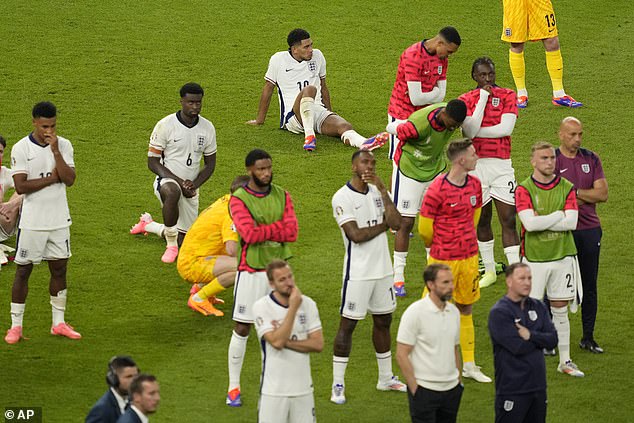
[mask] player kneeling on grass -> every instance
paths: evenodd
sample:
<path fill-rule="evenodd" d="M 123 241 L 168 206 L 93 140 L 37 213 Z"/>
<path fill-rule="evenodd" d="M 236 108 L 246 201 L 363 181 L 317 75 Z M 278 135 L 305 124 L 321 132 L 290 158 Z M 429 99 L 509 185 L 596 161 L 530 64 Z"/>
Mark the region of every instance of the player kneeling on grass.
<path fill-rule="evenodd" d="M 266 272 L 272 292 L 256 301 L 253 306 L 256 330 L 262 346 L 262 371 L 258 419 L 259 423 L 315 423 L 315 410 L 309 352 L 322 352 L 324 344 L 321 322 L 316 304 L 312 299 L 302 294 L 295 284 L 294 276 L 288 262 L 281 260 L 274 260 L 267 265 Z"/>
<path fill-rule="evenodd" d="M 193 284 L 188 302 L 189 307 L 205 315 L 224 316 L 223 312 L 215 308 L 213 304 L 221 304 L 225 302 L 214 296 L 234 284 L 237 268 L 238 236 L 228 209 L 230 193 L 219 199 L 201 213 L 191 227 L 184 239 L 180 251 L 177 263 L 178 272 L 184 279 Z M 233 182 L 230 191 L 234 192 L 249 181 L 249 177 L 245 175 L 237 177 Z"/>
<path fill-rule="evenodd" d="M 191 82 L 184 85 L 180 90 L 181 110 L 167 116 L 157 123 L 150 138 L 148 154 L 148 167 L 156 176 L 154 183 L 154 192 L 161 203 L 164 225 L 154 222 L 150 213 L 145 213 L 141 216 L 140 221 L 131 228 L 130 234 L 144 234 L 150 232 L 165 238 L 167 246 L 161 260 L 166 263 L 174 263 L 178 254 L 178 248 L 181 244 L 185 235 L 198 215 L 199 198 L 198 188 L 210 178 L 215 170 L 216 158 L 216 132 L 212 123 L 200 115 L 204 91 L 199 84 Z M 204 162 L 204 167 L 200 167 L 201 158 Z"/>
<path fill-rule="evenodd" d="M 280 128 L 296 134 L 305 133 L 304 150 L 310 152 L 316 149 L 316 140 L 315 133 L 341 138 L 344 144 L 371 151 L 384 145 L 389 138 L 389 134 L 382 132 L 371 138 L 366 138 L 355 131 L 350 123 L 332 111 L 329 92 L 326 82 L 326 61 L 322 51 L 313 48 L 313 43 L 308 32 L 303 29 L 294 29 L 287 36 L 288 50 L 275 53 L 270 59 L 256 119 L 246 122 L 252 125 L 260 125 L 264 123 L 274 89 L 278 89 L 280 108 Z"/>
<path fill-rule="evenodd" d="M 4 196 L 7 191 L 14 188 L 14 184 L 12 176 L 12 171 L 4 166 L 0 166 L 0 242 L 4 242 L 14 234 L 17 228 L 18 217 L 20 208 L 22 204 L 22 196 L 14 192 L 11 196 L 8 201 L 4 202 Z M 9 262 L 6 254 L 16 250 L 10 247 L 0 243 L 0 266 Z M 4 153 L 6 146 L 6 140 L 0 135 L 0 165 L 2 164 Z"/>

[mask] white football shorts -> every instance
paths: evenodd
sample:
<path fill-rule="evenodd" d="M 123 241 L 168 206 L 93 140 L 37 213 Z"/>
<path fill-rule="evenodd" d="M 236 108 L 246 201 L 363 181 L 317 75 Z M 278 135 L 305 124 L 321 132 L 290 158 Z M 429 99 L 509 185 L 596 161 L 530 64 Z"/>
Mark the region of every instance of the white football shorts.
<path fill-rule="evenodd" d="M 253 305 L 257 300 L 267 295 L 272 291 L 265 271 L 256 272 L 238 271 L 236 277 L 234 287 L 234 291 L 233 320 L 242 323 L 254 323 Z"/>
<path fill-rule="evenodd" d="M 199 204 L 199 196 L 198 191 L 194 197 L 190 198 L 185 197 L 182 193 L 178 203 L 179 215 L 177 222 L 177 229 L 179 232 L 186 233 L 194 222 L 198 216 Z M 160 187 L 165 184 L 170 183 L 177 185 L 180 190 L 180 185 L 174 180 L 170 178 L 161 178 L 157 177 L 154 182 L 154 192 L 163 207 L 163 203 L 160 194 Z"/>
<path fill-rule="evenodd" d="M 320 104 L 313 103 L 312 107 L 313 115 L 313 119 L 314 129 L 316 133 L 321 133 L 321 127 L 326 118 L 335 113 L 327 109 Z M 296 134 L 300 134 L 304 133 L 304 127 L 299 121 L 296 115 L 294 113 L 287 121 L 284 128 L 291 132 Z"/>
<path fill-rule="evenodd" d="M 497 200 L 510 205 L 515 205 L 515 198 L 514 194 L 517 185 L 511 159 L 487 158 L 482 158 L 477 160 L 476 169 L 471 174 L 476 177 L 481 181 L 483 194 L 483 205 L 487 204 L 493 199 Z"/>
<path fill-rule="evenodd" d="M 312 423 L 316 422 L 314 399 L 313 393 L 294 397 L 274 396 L 262 394 L 259 401 L 258 408 L 258 423 Z"/>
<path fill-rule="evenodd" d="M 340 314 L 344 317 L 354 320 L 360 320 L 364 319 L 368 311 L 374 315 L 388 314 L 394 312 L 396 308 L 396 301 L 393 289 L 393 276 L 390 275 L 380 279 L 358 280 L 344 280 L 341 293 L 341 301 Z"/>
<path fill-rule="evenodd" d="M 19 230 L 17 237 L 15 263 L 20 265 L 35 264 L 39 264 L 42 260 L 49 261 L 67 259 L 71 257 L 70 240 L 70 234 L 69 227 L 47 231 L 43 231 L 24 229 Z"/>
<path fill-rule="evenodd" d="M 401 172 L 396 164 L 393 164 L 392 182 L 391 191 L 393 201 L 401 215 L 405 217 L 416 217 L 418 214 L 422 205 L 423 197 L 429 186 L 434 181 L 422 182 L 409 178 Z"/>
<path fill-rule="evenodd" d="M 532 278 L 532 285 L 530 297 L 541 300 L 544 298 L 545 291 L 549 300 L 554 300 L 569 301 L 575 299 L 577 292 L 577 286 L 581 283 L 578 264 L 576 256 L 569 256 L 556 261 L 544 262 L 529 262 L 524 256 L 521 261 L 528 264 L 531 270 Z"/>

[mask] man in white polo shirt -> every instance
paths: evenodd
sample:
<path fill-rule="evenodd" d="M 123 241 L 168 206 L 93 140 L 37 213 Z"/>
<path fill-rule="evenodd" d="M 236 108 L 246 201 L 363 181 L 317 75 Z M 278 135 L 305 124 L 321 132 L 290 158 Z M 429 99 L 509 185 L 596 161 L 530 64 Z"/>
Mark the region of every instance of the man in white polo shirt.
<path fill-rule="evenodd" d="M 423 275 L 429 294 L 422 299 L 411 304 L 402 315 L 398 331 L 396 357 L 408 387 L 408 395 L 412 422 L 455 422 L 463 390 L 460 378 L 460 315 L 456 306 L 447 302 L 452 298 L 453 288 L 453 277 L 450 269 L 446 264 L 434 263 L 425 269 Z"/>

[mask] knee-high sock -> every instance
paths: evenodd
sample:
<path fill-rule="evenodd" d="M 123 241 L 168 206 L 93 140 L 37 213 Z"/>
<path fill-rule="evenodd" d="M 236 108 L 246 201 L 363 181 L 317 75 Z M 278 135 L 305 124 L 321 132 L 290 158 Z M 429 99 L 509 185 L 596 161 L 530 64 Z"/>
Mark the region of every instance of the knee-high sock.
<path fill-rule="evenodd" d="M 553 318 L 553 323 L 556 329 L 558 337 L 558 346 L 560 363 L 562 364 L 570 360 L 570 326 L 567 307 L 556 308 L 551 306 L 551 311 Z"/>
<path fill-rule="evenodd" d="M 404 282 L 404 271 L 406 264 L 408 252 L 402 252 L 394 251 L 393 260 L 394 282 Z"/>
<path fill-rule="evenodd" d="M 207 299 L 221 292 L 226 289 L 219 283 L 218 278 L 214 278 L 211 282 L 204 286 L 197 294 L 200 299 L 203 300 Z"/>
<path fill-rule="evenodd" d="M 563 61 L 560 49 L 555 51 L 546 51 L 546 63 L 548 72 L 551 80 L 553 92 L 553 97 L 560 97 L 565 95 L 563 84 Z"/>
<path fill-rule="evenodd" d="M 165 225 L 154 221 L 152 221 L 145 226 L 145 231 L 149 233 L 152 233 L 160 237 L 164 237 L 164 233 Z"/>
<path fill-rule="evenodd" d="M 23 325 L 23 318 L 25 310 L 25 304 L 15 303 L 11 302 L 10 309 L 12 324 L 11 328 Z"/>
<path fill-rule="evenodd" d="M 478 241 L 478 245 L 483 264 L 486 272 L 490 272 L 495 273 L 496 264 L 494 254 L 494 239 L 489 241 Z"/>
<path fill-rule="evenodd" d="M 520 260 L 519 253 L 520 249 L 519 245 L 512 245 L 514 246 L 509 246 L 504 248 L 504 253 L 507 259 L 509 265 L 514 263 L 518 263 Z"/>
<path fill-rule="evenodd" d="M 355 147 L 360 148 L 367 139 L 355 131 L 356 130 L 352 130 L 345 131 L 341 136 L 341 140 L 346 144 Z"/>
<path fill-rule="evenodd" d="M 518 96 L 527 96 L 527 93 L 525 79 L 525 67 L 524 52 L 518 53 L 509 50 L 509 63 L 511 71 L 516 87 Z"/>
<path fill-rule="evenodd" d="M 343 357 L 333 356 L 333 385 L 339 384 L 344 385 L 344 381 L 346 369 L 349 359 L 349 357 Z"/>
<path fill-rule="evenodd" d="M 306 139 L 310 136 L 315 136 L 314 125 L 314 118 L 313 111 L 312 107 L 314 103 L 314 99 L 311 97 L 303 97 L 300 101 L 300 112 L 305 135 Z"/>
<path fill-rule="evenodd" d="M 393 375 L 392 366 L 392 359 L 391 350 L 384 353 L 375 352 L 378 366 L 378 380 L 381 382 L 385 382 L 390 381 Z"/>
<path fill-rule="evenodd" d="M 164 234 L 166 241 L 168 247 L 173 246 L 178 246 L 178 241 L 177 243 L 178 235 L 178 231 L 175 225 L 171 227 L 165 227 L 164 230 Z"/>
<path fill-rule="evenodd" d="M 58 292 L 56 296 L 50 296 L 50 303 L 52 307 L 52 321 L 53 327 L 57 325 L 64 322 L 64 316 L 66 304 L 67 296 L 67 290 L 63 289 Z"/>
<path fill-rule="evenodd" d="M 460 342 L 462 354 L 463 363 L 471 362 L 475 362 L 475 334 L 472 315 L 466 315 L 460 314 Z"/>
<path fill-rule="evenodd" d="M 240 336 L 233 330 L 228 352 L 229 387 L 228 392 L 240 386 L 240 376 L 247 344 L 248 336 L 244 337 Z"/>

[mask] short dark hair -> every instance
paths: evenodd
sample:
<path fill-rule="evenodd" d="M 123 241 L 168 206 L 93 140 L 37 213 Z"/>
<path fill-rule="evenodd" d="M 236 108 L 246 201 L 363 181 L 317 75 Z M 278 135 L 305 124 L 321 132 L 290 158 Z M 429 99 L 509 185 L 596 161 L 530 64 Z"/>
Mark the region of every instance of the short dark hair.
<path fill-rule="evenodd" d="M 158 381 L 154 375 L 144 373 L 140 373 L 134 377 L 131 383 L 128 391 L 131 399 L 134 394 L 143 394 L 143 382 L 153 382 Z"/>
<path fill-rule="evenodd" d="M 233 180 L 230 188 L 230 192 L 233 193 L 238 189 L 243 186 L 249 182 L 250 178 L 248 175 L 239 175 Z"/>
<path fill-rule="evenodd" d="M 471 72 L 472 76 L 474 74 L 477 67 L 478 66 L 483 65 L 487 65 L 491 66 L 492 69 L 495 70 L 495 65 L 491 58 L 487 57 L 488 56 L 484 56 L 476 59 L 473 63 Z"/>
<path fill-rule="evenodd" d="M 436 280 L 439 271 L 444 270 L 450 271 L 451 270 L 449 266 L 443 263 L 432 263 L 425 268 L 423 272 L 423 278 L 426 285 L 427 281 L 432 282 Z"/>
<path fill-rule="evenodd" d="M 448 116 L 458 123 L 464 122 L 467 113 L 467 109 L 466 105 L 462 100 L 458 99 L 453 99 L 447 103 L 445 110 Z"/>
<path fill-rule="evenodd" d="M 199 94 L 204 96 L 204 91 L 202 87 L 198 84 L 194 82 L 189 82 L 182 86 L 180 90 L 180 97 L 183 98 L 188 94 Z"/>
<path fill-rule="evenodd" d="M 516 269 L 523 268 L 529 268 L 528 264 L 521 262 L 517 262 L 507 266 L 505 269 L 505 274 L 506 278 L 507 278 L 511 277 L 514 273 Z"/>
<path fill-rule="evenodd" d="M 252 149 L 247 155 L 245 159 L 245 167 L 249 167 L 254 165 L 256 161 L 264 159 L 272 159 L 270 155 L 265 151 L 261 149 Z"/>
<path fill-rule="evenodd" d="M 6 148 L 6 142 L 5 138 L 1 135 L 0 136 L 0 144 L 4 147 Z"/>
<path fill-rule="evenodd" d="M 451 162 L 467 150 L 474 143 L 470 139 L 466 138 L 455 140 L 449 143 L 447 150 L 447 156 Z"/>
<path fill-rule="evenodd" d="M 452 43 L 457 45 L 458 46 L 462 45 L 461 44 L 461 38 L 456 28 L 455 28 L 451 26 L 446 26 L 439 31 L 439 33 L 448 43 Z"/>
<path fill-rule="evenodd" d="M 131 367 L 137 367 L 136 362 L 129 356 L 115 356 L 110 360 L 109 365 L 114 371 L 117 371 L 124 368 Z"/>
<path fill-rule="evenodd" d="M 351 161 L 354 162 L 361 154 L 366 153 L 373 155 L 373 154 L 371 151 L 367 150 L 357 149 L 352 155 Z"/>
<path fill-rule="evenodd" d="M 35 105 L 32 110 L 32 116 L 34 119 L 41 118 L 52 118 L 56 117 L 57 110 L 55 105 L 50 102 L 46 101 L 44 102 L 40 102 Z"/>
<path fill-rule="evenodd" d="M 287 261 L 279 259 L 276 259 L 268 263 L 266 267 L 266 271 L 267 277 L 269 281 L 273 281 L 274 280 L 273 275 L 274 271 L 280 269 L 287 267 L 291 268 L 290 267 Z"/>
<path fill-rule="evenodd" d="M 287 37 L 287 41 L 289 48 L 295 45 L 300 43 L 304 40 L 310 38 L 310 35 L 306 30 L 299 28 L 298 28 L 291 30 Z"/>

